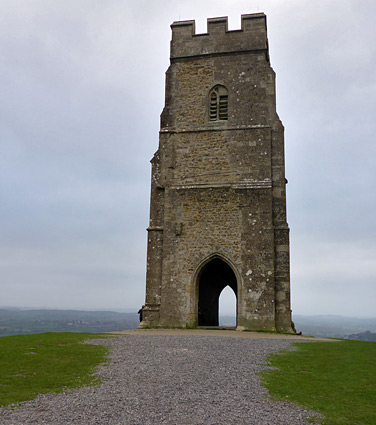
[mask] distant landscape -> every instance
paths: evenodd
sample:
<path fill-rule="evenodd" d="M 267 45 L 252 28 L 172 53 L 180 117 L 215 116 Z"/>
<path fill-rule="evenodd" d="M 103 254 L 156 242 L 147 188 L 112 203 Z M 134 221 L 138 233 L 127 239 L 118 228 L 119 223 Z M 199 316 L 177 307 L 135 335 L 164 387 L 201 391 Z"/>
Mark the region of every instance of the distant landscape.
<path fill-rule="evenodd" d="M 302 315 L 294 315 L 293 319 L 297 331 L 307 335 L 336 338 L 342 338 L 367 341 L 376 341 L 376 318 L 361 318 L 332 315 L 304 316 Z"/>
<path fill-rule="evenodd" d="M 124 313 L 109 311 L 86 311 L 72 310 L 34 309 L 23 309 L 15 307 L 0 307 L 0 336 L 28 334 L 47 332 L 103 332 L 136 329 L 139 323 L 138 313 Z M 355 318 L 332 315 L 311 316 L 295 315 L 293 319 L 297 331 L 307 335 L 326 337 L 353 339 L 367 341 L 376 341 L 376 318 Z M 233 326 L 236 318 L 229 316 L 221 316 L 220 321 L 220 326 Z"/>
<path fill-rule="evenodd" d="M 139 317 L 137 313 L 123 313 L 108 311 L 89 311 L 67 310 L 54 310 L 44 309 L 39 310 L 35 309 L 31 310 L 5 307 L 0 309 L 0 336 L 28 334 L 47 332 L 104 332 L 131 329 L 137 328 L 139 321 Z"/>

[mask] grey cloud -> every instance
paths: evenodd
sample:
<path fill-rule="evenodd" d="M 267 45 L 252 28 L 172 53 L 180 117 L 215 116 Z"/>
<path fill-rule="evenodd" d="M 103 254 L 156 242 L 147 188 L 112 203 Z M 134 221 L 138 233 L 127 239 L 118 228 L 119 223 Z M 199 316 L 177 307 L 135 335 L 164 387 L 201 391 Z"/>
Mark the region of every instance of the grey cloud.
<path fill-rule="evenodd" d="M 298 0 L 278 1 L 155 1 L 69 1 L 59 2 L 33 1 L 4 2 L 0 19 L 0 91 L 0 235 L 2 304 L 12 304 L 69 308 L 105 308 L 136 307 L 143 302 L 144 294 L 150 170 L 149 162 L 158 145 L 159 116 L 164 102 L 164 73 L 168 66 L 170 23 L 180 19 L 196 19 L 198 31 L 205 31 L 206 18 L 229 15 L 231 29 L 239 27 L 241 13 L 263 11 L 267 14 L 271 61 L 277 75 L 277 108 L 286 129 L 286 164 L 289 224 L 291 228 L 292 300 L 297 314 L 314 313 L 372 314 L 376 272 L 373 266 L 375 230 L 375 161 L 376 49 L 374 45 L 376 4 L 372 1 L 345 0 L 340 2 Z M 354 284 L 360 290 L 351 293 Z"/>

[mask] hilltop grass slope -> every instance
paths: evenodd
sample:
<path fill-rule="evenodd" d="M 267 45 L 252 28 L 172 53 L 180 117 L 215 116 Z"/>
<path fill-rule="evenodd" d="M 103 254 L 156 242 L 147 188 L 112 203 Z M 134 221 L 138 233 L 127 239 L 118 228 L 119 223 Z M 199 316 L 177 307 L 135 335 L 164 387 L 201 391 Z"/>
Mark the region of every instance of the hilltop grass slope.
<path fill-rule="evenodd" d="M 33 399 L 40 393 L 61 392 L 68 388 L 74 388 L 97 383 L 99 379 L 93 375 L 95 368 L 100 364 L 106 361 L 107 347 L 100 345 L 82 344 L 83 341 L 95 338 L 104 338 L 104 335 L 75 333 L 47 333 L 43 334 L 0 337 L 0 405 L 5 406 L 10 404 Z"/>
<path fill-rule="evenodd" d="M 261 373 L 263 385 L 267 387 L 273 397 L 294 402 L 308 409 L 320 412 L 325 418 L 320 423 L 327 425 L 376 425 L 376 360 L 376 343 L 345 340 L 334 343 L 317 342 L 313 343 L 295 343 L 297 350 L 269 356 L 268 360 L 275 369 L 268 369 Z"/>

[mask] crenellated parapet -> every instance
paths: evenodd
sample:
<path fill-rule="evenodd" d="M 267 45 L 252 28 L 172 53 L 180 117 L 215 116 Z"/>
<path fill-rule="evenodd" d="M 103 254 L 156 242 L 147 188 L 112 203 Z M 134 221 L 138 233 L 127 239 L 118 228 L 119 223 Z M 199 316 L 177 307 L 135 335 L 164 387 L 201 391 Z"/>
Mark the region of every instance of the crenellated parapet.
<path fill-rule="evenodd" d="M 195 20 L 174 22 L 171 26 L 172 30 L 171 51 L 170 58 L 171 60 L 188 57 L 211 55 L 251 51 L 263 51 L 268 52 L 266 17 L 264 13 L 241 15 L 241 30 L 228 30 L 228 17 L 213 18 L 207 19 L 207 33 L 199 34 L 195 34 Z"/>

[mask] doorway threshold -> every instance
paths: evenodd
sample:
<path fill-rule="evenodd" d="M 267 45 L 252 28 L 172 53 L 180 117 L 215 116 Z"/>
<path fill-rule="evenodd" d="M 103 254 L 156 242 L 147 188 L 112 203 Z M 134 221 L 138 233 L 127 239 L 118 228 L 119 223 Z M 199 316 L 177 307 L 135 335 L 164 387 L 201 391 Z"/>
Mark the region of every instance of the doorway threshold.
<path fill-rule="evenodd" d="M 210 330 L 236 330 L 236 326 L 198 326 L 197 329 Z"/>

